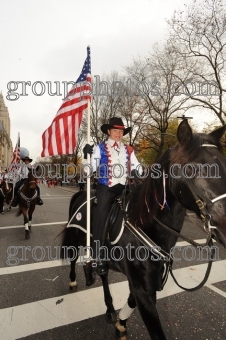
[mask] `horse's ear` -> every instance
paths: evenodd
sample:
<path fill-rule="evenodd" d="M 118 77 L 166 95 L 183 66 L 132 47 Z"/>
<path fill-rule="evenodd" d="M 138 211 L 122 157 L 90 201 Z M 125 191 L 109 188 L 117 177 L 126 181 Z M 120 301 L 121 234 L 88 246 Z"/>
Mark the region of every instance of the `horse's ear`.
<path fill-rule="evenodd" d="M 183 120 L 180 124 L 177 131 L 177 136 L 178 140 L 181 145 L 185 145 L 189 143 L 192 139 L 192 130 L 189 124 L 188 123 L 187 119 L 183 119 Z"/>
<path fill-rule="evenodd" d="M 220 142 L 220 141 L 226 130 L 226 125 L 223 126 L 215 130 L 210 133 L 208 134 L 213 137 L 216 142 Z"/>

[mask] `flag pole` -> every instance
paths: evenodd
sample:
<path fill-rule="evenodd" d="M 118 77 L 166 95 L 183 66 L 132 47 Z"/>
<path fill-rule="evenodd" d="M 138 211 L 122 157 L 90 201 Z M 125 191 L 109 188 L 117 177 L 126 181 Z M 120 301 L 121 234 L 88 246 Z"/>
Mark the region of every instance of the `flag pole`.
<path fill-rule="evenodd" d="M 90 179 L 91 171 L 89 171 L 89 175 L 87 177 L 87 238 L 86 242 L 87 246 L 87 259 L 89 262 L 90 256 L 90 219 L 91 221 L 90 214 L 90 188 Z M 87 117 L 87 144 L 90 144 L 90 99 L 88 98 Z M 87 163 L 90 164 L 90 155 L 88 152 L 87 157 Z M 86 46 L 89 48 L 90 48 L 90 46 Z"/>
<path fill-rule="evenodd" d="M 87 177 L 87 242 L 86 240 L 87 248 L 87 259 L 91 258 L 90 257 L 90 218 L 90 175 L 91 171 L 89 171 L 89 173 Z M 88 98 L 88 107 L 87 132 L 87 143 L 90 144 L 90 101 Z M 90 154 L 87 154 L 87 163 L 90 164 Z"/>

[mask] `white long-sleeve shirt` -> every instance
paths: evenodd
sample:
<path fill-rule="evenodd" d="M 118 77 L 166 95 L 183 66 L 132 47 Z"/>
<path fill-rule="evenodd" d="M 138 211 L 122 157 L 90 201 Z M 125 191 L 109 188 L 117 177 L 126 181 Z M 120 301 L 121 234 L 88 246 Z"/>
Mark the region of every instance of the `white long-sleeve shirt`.
<path fill-rule="evenodd" d="M 22 164 L 18 170 L 17 171 L 17 175 L 18 175 L 20 179 L 24 179 L 28 178 L 29 168 L 31 169 L 32 168 L 31 164 Z"/>
<path fill-rule="evenodd" d="M 108 163 L 106 165 L 107 171 L 105 176 L 109 178 L 108 185 L 110 187 L 119 184 L 125 185 L 128 175 L 130 175 L 128 167 L 128 155 L 127 148 L 125 144 L 121 142 L 117 142 L 119 147 L 114 146 L 115 141 L 109 138 L 105 143 L 107 153 Z M 94 172 L 98 171 L 100 164 L 101 154 L 100 145 L 94 146 L 94 148 L 90 163 L 92 167 L 92 171 Z M 142 173 L 142 168 L 133 150 L 130 155 L 130 171 L 136 169 L 140 175 Z M 100 165 L 103 166 L 103 164 Z M 98 179 L 98 173 L 97 176 Z"/>

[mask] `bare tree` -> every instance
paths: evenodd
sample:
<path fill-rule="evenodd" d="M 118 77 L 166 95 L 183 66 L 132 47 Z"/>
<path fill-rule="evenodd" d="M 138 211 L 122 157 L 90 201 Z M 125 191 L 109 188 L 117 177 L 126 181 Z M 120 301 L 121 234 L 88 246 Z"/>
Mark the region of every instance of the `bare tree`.
<path fill-rule="evenodd" d="M 143 119 L 144 128 L 141 129 L 140 135 L 149 141 L 149 148 L 155 150 L 157 158 L 163 151 L 165 142 L 166 142 L 166 133 L 169 126 L 169 120 L 177 114 L 185 112 L 188 108 L 186 105 L 188 98 L 185 96 L 178 96 L 174 88 L 172 90 L 172 85 L 174 81 L 174 74 L 178 66 L 177 62 L 170 50 L 170 46 L 167 41 L 166 44 L 162 47 L 157 44 L 153 47 L 152 53 L 148 59 L 140 59 L 134 60 L 133 64 L 129 67 L 126 67 L 127 74 L 132 78 L 133 85 L 137 91 L 137 95 L 141 97 L 141 101 L 138 110 Z M 186 78 L 187 75 L 185 71 L 181 72 L 181 77 Z"/>
<path fill-rule="evenodd" d="M 175 75 L 182 84 L 183 89 L 196 105 L 212 110 L 222 124 L 225 124 L 226 109 L 225 105 L 226 83 L 225 79 L 226 47 L 226 9 L 224 0 L 194 0 L 192 6 L 185 6 L 184 10 L 177 10 L 171 19 L 167 21 L 170 29 L 169 41 L 171 42 L 171 48 L 179 60 L 181 60 L 183 66 L 189 73 L 190 77 L 184 81 L 180 79 L 180 75 L 175 71 Z"/>
<path fill-rule="evenodd" d="M 84 129 L 83 124 L 81 124 L 81 128 L 79 129 L 77 137 L 76 146 L 73 154 L 72 155 L 72 161 L 76 166 L 78 163 L 79 159 L 83 157 L 83 153 L 82 151 L 84 144 L 85 138 L 86 138 Z"/>

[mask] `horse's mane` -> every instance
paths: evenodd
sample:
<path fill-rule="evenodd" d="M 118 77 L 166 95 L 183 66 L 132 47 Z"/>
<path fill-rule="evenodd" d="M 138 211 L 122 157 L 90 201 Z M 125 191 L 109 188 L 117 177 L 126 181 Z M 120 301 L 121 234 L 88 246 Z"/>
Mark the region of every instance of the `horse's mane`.
<path fill-rule="evenodd" d="M 184 145 L 176 144 L 172 149 L 170 160 L 170 164 L 181 164 L 182 166 L 190 162 L 194 159 L 199 155 L 201 155 L 202 149 L 200 148 L 202 144 L 209 144 L 216 145 L 221 152 L 222 152 L 222 146 L 220 142 L 216 142 L 216 140 L 210 135 L 202 133 L 196 134 L 198 133 L 194 134 L 193 133 L 193 137 L 189 144 Z"/>
<path fill-rule="evenodd" d="M 161 176 L 157 176 L 157 172 L 156 174 L 150 167 L 148 176 L 144 179 L 143 183 L 139 185 L 131 196 L 130 203 L 130 221 L 135 225 L 143 229 L 149 226 L 153 219 L 159 206 L 163 201 L 163 186 L 162 173 L 163 169 L 167 170 L 169 166 L 170 156 L 170 148 L 156 161 L 156 164 L 160 164 L 162 168 L 158 168 L 161 173 Z"/>

